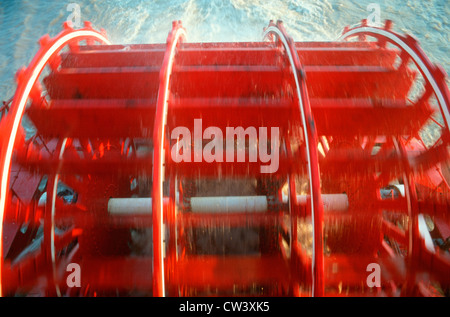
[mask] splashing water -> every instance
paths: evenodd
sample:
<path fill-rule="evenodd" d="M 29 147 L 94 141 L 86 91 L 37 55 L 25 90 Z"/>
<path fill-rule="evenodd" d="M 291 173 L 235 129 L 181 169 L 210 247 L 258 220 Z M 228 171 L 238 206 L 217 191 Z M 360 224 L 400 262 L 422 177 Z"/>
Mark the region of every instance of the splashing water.
<path fill-rule="evenodd" d="M 449 73 L 450 67 L 448 43 L 450 39 L 448 18 L 450 10 L 446 0 L 434 0 L 425 2 L 412 0 L 404 1 L 396 1 L 350 0 L 345 2 L 328 0 L 319 1 L 289 0 L 282 1 L 244 0 L 182 0 L 160 1 L 128 0 L 117 1 L 83 0 L 64 1 L 50 0 L 9 0 L 0 2 L 0 94 L 4 100 L 12 96 L 15 89 L 14 74 L 19 67 L 27 65 L 38 49 L 37 40 L 47 32 L 52 36 L 59 32 L 62 24 L 69 16 L 68 5 L 72 2 L 79 6 L 81 21 L 90 20 L 96 28 L 105 28 L 112 43 L 147 43 L 164 42 L 171 27 L 171 20 L 181 20 L 188 32 L 188 41 L 195 42 L 224 41 L 261 41 L 262 28 L 267 25 L 269 20 L 283 20 L 288 31 L 296 41 L 325 41 L 336 40 L 345 25 L 356 23 L 369 16 L 368 5 L 373 2 L 380 5 L 380 20 L 391 19 L 395 22 L 395 29 L 400 32 L 407 32 L 416 36 L 432 61 L 439 62 Z"/>

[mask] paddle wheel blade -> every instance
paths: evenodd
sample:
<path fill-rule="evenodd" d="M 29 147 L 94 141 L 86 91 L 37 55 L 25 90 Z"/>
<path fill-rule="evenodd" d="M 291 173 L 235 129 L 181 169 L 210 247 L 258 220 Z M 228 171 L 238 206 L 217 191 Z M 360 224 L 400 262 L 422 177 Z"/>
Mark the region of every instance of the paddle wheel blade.
<path fill-rule="evenodd" d="M 450 284 L 450 157 L 450 103 L 445 71 L 431 63 L 414 38 L 395 33 L 390 20 L 382 27 L 368 26 L 364 19 L 359 26 L 346 28 L 339 42 L 294 42 L 280 21 L 270 21 L 260 42 L 216 43 L 191 43 L 181 21 L 174 21 L 165 44 L 111 45 L 104 31 L 95 31 L 88 22 L 76 31 L 66 22 L 60 35 L 41 37 L 40 48 L 29 66 L 18 71 L 16 94 L 0 108 L 0 295 L 5 296 L 390 296 L 448 296 Z M 24 130 L 26 123 L 32 126 L 33 134 Z"/>

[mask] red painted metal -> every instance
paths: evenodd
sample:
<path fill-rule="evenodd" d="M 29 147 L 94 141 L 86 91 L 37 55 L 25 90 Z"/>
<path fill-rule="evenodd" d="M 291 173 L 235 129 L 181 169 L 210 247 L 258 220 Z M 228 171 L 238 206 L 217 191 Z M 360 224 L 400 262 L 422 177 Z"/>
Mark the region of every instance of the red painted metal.
<path fill-rule="evenodd" d="M 93 30 L 88 22 L 81 30 L 72 30 L 69 25 L 55 38 L 44 36 L 40 41 L 41 47 L 31 64 L 17 73 L 18 88 L 14 97 L 0 108 L 1 227 L 0 295 L 83 296 L 221 296 L 225 295 L 280 296 L 448 296 L 450 290 L 449 217 L 450 204 L 449 93 L 443 69 L 431 63 L 414 38 L 393 33 L 390 20 L 384 27 L 369 27 L 364 20 L 360 26 L 345 29 L 340 42 L 293 42 L 280 22 L 268 24 L 263 42 L 184 43 L 186 33 L 180 21 L 175 21 L 165 44 L 99 45 L 93 41 L 108 43 L 104 33 Z M 202 119 L 202 133 L 210 126 L 225 132 L 228 127 L 279 128 L 278 169 L 273 173 L 261 173 L 261 167 L 268 164 L 260 157 L 250 162 L 251 141 L 246 142 L 244 162 L 229 161 L 207 161 L 176 162 L 170 153 L 176 142 L 170 133 L 179 126 L 191 132 L 191 150 L 208 145 L 208 138 L 196 144 L 194 119 Z M 81 268 L 81 287 L 72 288 L 66 283 L 68 263 L 78 263 Z M 221 201 L 225 195 L 231 205 L 196 211 L 194 204 L 212 197 Z M 367 265 L 373 263 L 381 265 L 381 287 L 369 287 Z M 254 205 L 233 205 L 233 196 L 256 196 L 252 201 L 266 204 L 258 210 Z M 21 125 L 25 114 L 37 130 L 30 138 Z M 130 205 L 110 211 L 109 203 L 124 198 Z M 335 193 L 341 198 L 339 207 L 324 198 Z M 232 151 L 223 147 L 224 158 Z"/>
<path fill-rule="evenodd" d="M 165 297 L 164 258 L 164 243 L 163 195 L 164 167 L 165 136 L 170 89 L 173 64 L 174 64 L 176 50 L 178 43 L 185 37 L 185 32 L 181 24 L 181 20 L 173 23 L 173 28 L 167 39 L 167 47 L 160 73 L 160 83 L 158 93 L 153 134 L 153 143 L 154 147 L 153 164 L 152 210 L 153 218 L 153 275 L 154 283 L 153 288 L 154 296 Z"/>
<path fill-rule="evenodd" d="M 313 221 L 313 251 L 312 270 L 313 278 L 312 287 L 314 296 L 323 296 L 324 292 L 323 267 L 323 203 L 321 197 L 321 193 L 320 176 L 317 145 L 318 145 L 318 137 L 310 105 L 309 98 L 305 81 L 305 71 L 294 48 L 293 39 L 288 36 L 281 21 L 276 24 L 270 23 L 266 30 L 265 35 L 271 34 L 277 36 L 284 46 L 286 53 L 289 57 L 289 62 L 294 74 L 297 92 L 296 99 L 300 108 L 301 118 L 305 138 L 307 155 L 309 181 L 311 202 L 310 203 L 311 217 Z"/>
<path fill-rule="evenodd" d="M 0 163 L 2 170 L 2 182 L 0 194 L 0 217 L 2 220 L 7 209 L 7 200 L 11 198 L 8 188 L 9 171 L 11 163 L 12 148 L 13 148 L 19 126 L 24 110 L 26 102 L 38 78 L 46 64 L 52 61 L 61 49 L 68 44 L 92 38 L 100 42 L 107 42 L 106 38 L 100 33 L 93 30 L 88 25 L 83 29 L 74 31 L 67 22 L 64 25 L 65 30 L 59 34 L 56 38 L 43 37 L 40 41 L 41 49 L 24 72 L 20 74 L 17 79 L 19 84 L 7 115 L 2 119 L 1 148 Z M 0 245 L 0 252 L 1 256 L 0 263 L 0 282 L 2 279 L 3 265 L 3 260 L 4 256 L 1 244 Z M 2 295 L 3 285 L 0 285 L 0 295 Z M 3 236 L 3 231 L 0 229 L 0 236 Z"/>

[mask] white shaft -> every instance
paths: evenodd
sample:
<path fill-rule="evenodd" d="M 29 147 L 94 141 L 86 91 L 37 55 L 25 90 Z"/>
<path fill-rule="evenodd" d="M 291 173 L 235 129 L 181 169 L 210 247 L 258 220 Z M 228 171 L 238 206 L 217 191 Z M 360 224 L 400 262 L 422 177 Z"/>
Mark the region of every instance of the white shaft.
<path fill-rule="evenodd" d="M 226 213 L 259 212 L 266 212 L 268 208 L 267 196 L 225 196 L 221 197 L 191 197 L 191 210 L 195 213 L 222 212 Z M 111 198 L 108 202 L 108 212 L 113 215 L 152 214 L 152 198 Z M 346 211 L 348 208 L 348 198 L 346 194 L 323 194 L 322 199 L 324 206 L 324 211 Z M 307 195 L 297 195 L 297 200 L 300 205 L 306 205 L 309 198 Z M 287 203 L 287 196 L 283 196 L 283 202 Z"/>

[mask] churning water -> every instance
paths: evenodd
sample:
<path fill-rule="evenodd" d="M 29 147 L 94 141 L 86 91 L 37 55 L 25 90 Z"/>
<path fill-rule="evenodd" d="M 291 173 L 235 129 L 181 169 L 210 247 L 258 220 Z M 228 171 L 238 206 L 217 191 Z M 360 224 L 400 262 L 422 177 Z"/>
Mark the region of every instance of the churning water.
<path fill-rule="evenodd" d="M 79 8 L 80 21 L 90 20 L 96 29 L 104 28 L 113 43 L 148 43 L 165 42 L 173 20 L 181 20 L 188 33 L 187 41 L 196 42 L 225 41 L 261 41 L 262 31 L 270 20 L 283 20 L 287 30 L 296 41 L 331 41 L 337 39 L 345 26 L 355 24 L 374 13 L 369 7 L 374 4 L 379 6 L 380 20 L 390 19 L 394 21 L 394 29 L 399 32 L 412 34 L 419 40 L 424 50 L 432 61 L 441 64 L 449 74 L 450 69 L 449 48 L 450 35 L 449 28 L 450 6 L 448 0 L 383 0 L 376 2 L 372 0 L 349 0 L 345 1 L 321 0 L 157 0 L 151 1 L 139 0 L 0 0 L 0 101 L 9 99 L 14 93 L 16 87 L 14 76 L 17 69 L 28 64 L 38 49 L 37 41 L 44 34 L 56 35 L 61 29 L 63 22 L 69 19 L 73 20 L 73 6 Z"/>

